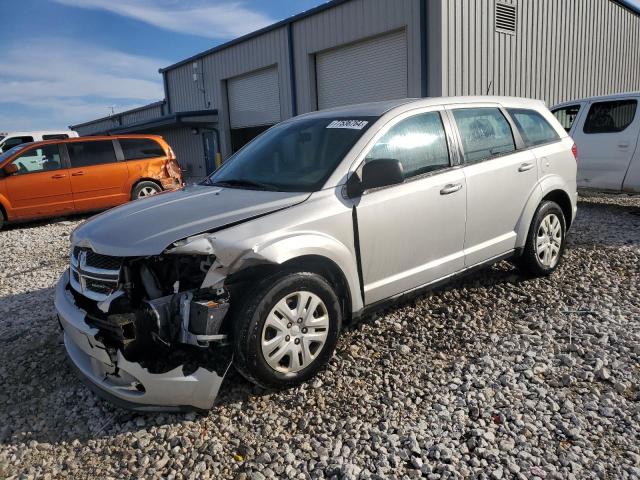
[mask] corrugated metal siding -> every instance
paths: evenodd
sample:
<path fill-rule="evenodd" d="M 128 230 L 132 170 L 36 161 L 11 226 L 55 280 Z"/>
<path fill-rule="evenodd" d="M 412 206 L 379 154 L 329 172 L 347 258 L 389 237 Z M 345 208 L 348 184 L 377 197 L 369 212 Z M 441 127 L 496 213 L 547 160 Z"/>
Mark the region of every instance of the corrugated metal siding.
<path fill-rule="evenodd" d="M 318 107 L 322 109 L 345 105 L 408 97 L 407 75 L 407 49 L 406 32 L 402 30 L 392 34 L 377 37 L 373 39 L 330 50 L 316 56 L 316 70 L 318 95 Z"/>
<path fill-rule="evenodd" d="M 636 90 L 640 90 L 640 48 L 640 17 L 610 0 L 501 0 L 517 6 L 517 30 L 516 35 L 495 32 L 495 0 L 442 0 L 442 95 L 476 95 L 493 94 L 522 96 L 541 99 L 551 105 L 574 98 Z"/>
<path fill-rule="evenodd" d="M 167 96 L 170 103 L 170 112 L 174 113 L 182 111 L 191 111 L 209 108 L 207 102 L 204 91 L 203 61 L 201 59 L 181 66 L 175 69 L 166 72 Z M 197 76 L 194 81 L 194 74 Z"/>
<path fill-rule="evenodd" d="M 97 133 L 101 133 L 113 128 L 120 126 L 119 119 L 117 115 L 106 119 L 101 119 L 97 121 L 83 125 L 72 127 L 81 136 L 93 135 Z"/>
<path fill-rule="evenodd" d="M 161 117 L 163 114 L 162 108 L 162 104 L 156 103 L 145 108 L 121 113 L 120 115 L 122 119 L 122 125 L 125 126 L 140 122 L 157 118 Z"/>
<path fill-rule="evenodd" d="M 172 148 L 180 165 L 183 170 L 183 175 L 188 183 L 192 183 L 200 180 L 206 176 L 205 158 L 203 138 L 201 134 L 194 135 L 189 127 L 162 130 L 158 130 L 157 134 L 162 136 L 169 144 Z"/>
<path fill-rule="evenodd" d="M 71 126 L 82 136 L 91 135 L 105 132 L 113 128 L 121 127 L 130 125 L 147 120 L 161 117 L 163 113 L 163 104 L 157 102 L 146 106 L 115 114 L 111 117 L 99 119 L 89 123 L 76 126 Z"/>
<path fill-rule="evenodd" d="M 314 55 L 319 52 L 404 28 L 407 32 L 408 64 L 408 95 L 419 97 L 421 92 L 420 64 L 421 60 L 420 7 L 420 0 L 353 0 L 300 20 L 294 24 L 294 51 L 298 96 L 298 111 L 302 113 L 315 110 L 317 106 L 317 102 Z"/>

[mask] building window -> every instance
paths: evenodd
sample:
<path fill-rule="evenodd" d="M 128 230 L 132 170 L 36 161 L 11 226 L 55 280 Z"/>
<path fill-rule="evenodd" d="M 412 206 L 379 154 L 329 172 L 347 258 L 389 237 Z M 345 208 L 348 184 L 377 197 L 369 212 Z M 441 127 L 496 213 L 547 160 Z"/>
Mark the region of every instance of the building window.
<path fill-rule="evenodd" d="M 502 33 L 515 34 L 516 30 L 517 10 L 515 5 L 497 2 L 495 6 L 495 24 L 497 32 Z"/>

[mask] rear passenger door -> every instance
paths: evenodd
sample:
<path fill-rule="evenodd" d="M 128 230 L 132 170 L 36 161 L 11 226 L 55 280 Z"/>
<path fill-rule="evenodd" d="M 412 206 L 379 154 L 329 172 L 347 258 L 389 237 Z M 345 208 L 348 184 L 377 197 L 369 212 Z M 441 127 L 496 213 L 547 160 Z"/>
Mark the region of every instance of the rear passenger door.
<path fill-rule="evenodd" d="M 626 174 L 637 147 L 638 137 L 640 130 L 640 116 L 638 112 L 638 98 L 633 98 L 592 102 L 588 107 L 588 113 L 580 117 L 585 119 L 578 125 L 573 134 L 574 139 L 578 147 L 579 158 L 578 169 L 578 185 L 582 187 L 620 191 Z"/>
<path fill-rule="evenodd" d="M 517 235 L 516 229 L 526 203 L 536 187 L 538 179 L 537 163 L 534 154 L 528 150 L 516 150 L 523 146 L 520 136 L 502 109 L 496 105 L 483 105 L 449 107 L 453 122 L 457 127 L 463 152 L 464 173 L 467 186 L 467 217 L 465 241 L 465 266 L 469 267 L 494 258 L 511 251 L 515 248 Z"/>
<path fill-rule="evenodd" d="M 66 149 L 71 167 L 70 174 L 75 210 L 80 211 L 98 210 L 115 206 L 130 200 L 130 193 L 127 186 L 128 174 L 126 163 L 117 160 L 112 140 L 92 140 L 66 143 Z"/>

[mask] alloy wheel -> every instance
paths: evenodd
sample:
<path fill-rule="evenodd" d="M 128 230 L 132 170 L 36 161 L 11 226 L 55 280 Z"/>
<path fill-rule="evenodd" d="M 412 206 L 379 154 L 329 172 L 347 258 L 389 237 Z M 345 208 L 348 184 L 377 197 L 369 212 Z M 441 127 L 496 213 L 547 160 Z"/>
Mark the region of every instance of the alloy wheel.
<path fill-rule="evenodd" d="M 560 220 L 556 214 L 550 213 L 544 217 L 539 226 L 536 241 L 536 252 L 541 265 L 547 268 L 554 268 L 557 264 L 560 258 L 560 254 L 562 243 L 562 225 Z"/>

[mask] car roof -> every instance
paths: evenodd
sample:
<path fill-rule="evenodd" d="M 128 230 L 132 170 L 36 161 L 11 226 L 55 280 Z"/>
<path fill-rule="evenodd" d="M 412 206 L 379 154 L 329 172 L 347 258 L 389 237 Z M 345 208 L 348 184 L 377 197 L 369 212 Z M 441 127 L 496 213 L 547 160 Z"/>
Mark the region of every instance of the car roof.
<path fill-rule="evenodd" d="M 626 92 L 620 93 L 595 96 L 569 100 L 555 105 L 551 108 L 556 108 L 564 106 L 572 105 L 578 103 L 582 103 L 592 101 L 597 101 L 621 99 L 625 98 L 634 97 L 640 97 L 640 91 L 636 91 L 634 92 Z"/>
<path fill-rule="evenodd" d="M 337 107 L 304 114 L 295 118 L 320 118 L 343 117 L 353 116 L 354 117 L 379 117 L 399 107 L 412 108 L 435 106 L 476 103 L 498 103 L 504 106 L 515 107 L 519 107 L 538 108 L 546 105 L 542 100 L 530 99 L 518 97 L 496 96 L 460 96 L 456 97 L 439 97 L 417 98 L 408 98 L 386 101 L 366 103 Z"/>
<path fill-rule="evenodd" d="M 129 138 L 134 139 L 153 139 L 159 141 L 164 142 L 163 137 L 159 135 L 141 134 L 123 134 L 119 135 L 107 135 L 93 136 L 77 137 L 65 139 L 56 139 L 32 142 L 28 144 L 32 146 L 55 144 L 62 144 L 75 143 L 87 141 L 109 140 L 118 139 L 125 139 Z"/>

